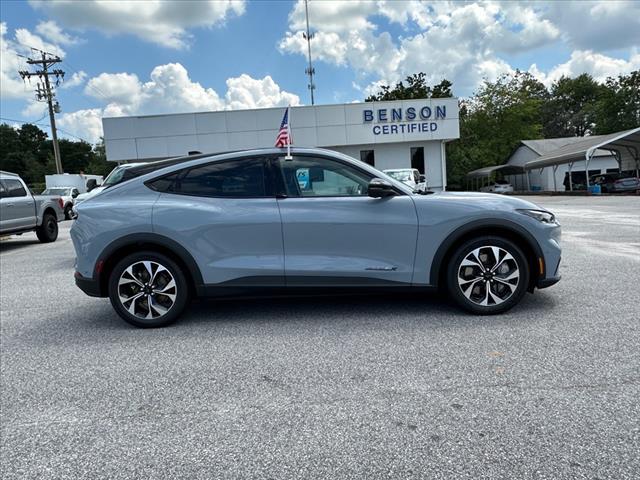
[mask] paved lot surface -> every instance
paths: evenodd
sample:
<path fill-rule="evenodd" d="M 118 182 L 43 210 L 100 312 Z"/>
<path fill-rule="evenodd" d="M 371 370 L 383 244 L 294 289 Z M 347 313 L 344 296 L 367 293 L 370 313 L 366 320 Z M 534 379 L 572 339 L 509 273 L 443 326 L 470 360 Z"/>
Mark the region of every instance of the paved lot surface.
<path fill-rule="evenodd" d="M 564 280 L 555 287 L 527 296 L 521 305 L 505 316 L 478 318 L 463 314 L 438 297 L 362 298 L 204 302 L 192 306 L 181 323 L 161 330 L 134 330 L 115 316 L 107 300 L 87 298 L 72 285 L 73 254 L 66 221 L 55 245 L 40 245 L 31 234 L 0 243 L 2 478 L 19 478 L 150 478 L 374 478 L 637 479 L 640 475 L 640 197 L 567 198 L 534 197 L 535 201 L 555 211 L 564 227 Z"/>

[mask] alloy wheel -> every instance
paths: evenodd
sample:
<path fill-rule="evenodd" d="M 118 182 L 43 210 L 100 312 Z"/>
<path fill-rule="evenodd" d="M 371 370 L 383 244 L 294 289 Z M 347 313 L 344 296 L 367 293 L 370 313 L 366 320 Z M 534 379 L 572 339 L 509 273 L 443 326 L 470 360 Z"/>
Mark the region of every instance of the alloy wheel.
<path fill-rule="evenodd" d="M 143 319 L 157 319 L 167 314 L 176 301 L 177 289 L 175 278 L 169 270 L 158 262 L 145 260 L 134 263 L 127 267 L 122 273 L 118 281 L 118 297 L 121 304 L 130 314 Z"/>
<path fill-rule="evenodd" d="M 520 281 L 520 271 L 516 260 L 508 251 L 500 247 L 488 245 L 475 248 L 464 257 L 458 269 L 458 285 L 464 296 L 473 303 L 480 306 L 492 306 L 501 304 L 509 299 L 515 292 Z"/>

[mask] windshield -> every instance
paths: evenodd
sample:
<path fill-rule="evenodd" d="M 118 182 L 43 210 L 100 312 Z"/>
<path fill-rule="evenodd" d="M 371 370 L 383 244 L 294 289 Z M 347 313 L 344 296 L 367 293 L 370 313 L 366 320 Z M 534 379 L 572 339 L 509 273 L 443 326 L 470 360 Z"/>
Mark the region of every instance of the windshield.
<path fill-rule="evenodd" d="M 114 170 L 113 169 L 101 185 L 105 187 L 117 184 L 121 181 L 126 169 L 122 167 L 116 167 Z"/>
<path fill-rule="evenodd" d="M 395 179 L 401 181 L 407 181 L 412 179 L 411 175 L 411 171 L 392 171 L 390 172 L 385 172 L 386 174 Z"/>
<path fill-rule="evenodd" d="M 69 194 L 69 189 L 63 188 L 46 188 L 42 193 L 42 195 L 55 195 L 64 196 Z"/>

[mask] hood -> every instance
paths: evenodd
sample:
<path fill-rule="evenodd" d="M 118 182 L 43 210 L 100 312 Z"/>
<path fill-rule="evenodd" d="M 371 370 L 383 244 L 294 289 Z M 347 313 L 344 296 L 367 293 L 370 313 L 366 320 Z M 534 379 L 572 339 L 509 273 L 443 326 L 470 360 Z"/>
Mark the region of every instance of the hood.
<path fill-rule="evenodd" d="M 88 192 L 86 192 L 81 194 L 76 197 L 76 202 L 81 201 L 83 201 L 96 195 L 106 189 L 106 187 L 100 186 L 99 186 Z"/>
<path fill-rule="evenodd" d="M 467 192 L 440 192 L 425 196 L 415 195 L 416 202 L 424 202 L 437 203 L 454 207 L 460 207 L 469 210 L 481 210 L 512 211 L 518 209 L 533 209 L 546 211 L 547 210 L 531 202 L 515 197 L 489 193 Z"/>

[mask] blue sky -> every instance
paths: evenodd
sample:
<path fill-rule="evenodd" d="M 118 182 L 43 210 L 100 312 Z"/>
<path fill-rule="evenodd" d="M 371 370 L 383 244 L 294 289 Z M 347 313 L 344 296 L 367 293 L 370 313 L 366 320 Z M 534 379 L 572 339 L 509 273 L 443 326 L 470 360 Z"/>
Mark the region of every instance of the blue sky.
<path fill-rule="evenodd" d="M 30 55 L 28 45 L 57 53 L 65 60 L 60 67 L 67 72 L 65 85 L 56 92 L 63 111 L 57 117 L 64 134 L 94 141 L 101 135 L 101 116 L 148 114 L 260 107 L 310 103 L 305 74 L 307 48 L 301 35 L 304 28 L 304 2 L 284 1 L 111 2 L 107 5 L 90 2 L 53 2 L 2 1 L 1 5 L 2 39 L 1 116 L 10 122 L 37 121 L 48 124 L 44 104 L 34 103 L 32 89 L 23 86 L 16 70 L 26 68 L 20 55 Z M 310 0 L 309 5 L 316 73 L 316 104 L 361 101 L 380 84 L 395 82 L 409 74 L 424 70 L 433 84 L 444 78 L 452 80 L 456 96 L 469 96 L 485 78 L 492 79 L 517 68 L 531 72 L 548 85 L 562 75 L 574 76 L 585 71 L 600 79 L 640 69 L 640 2 L 442 2 L 363 0 L 347 2 Z"/>

